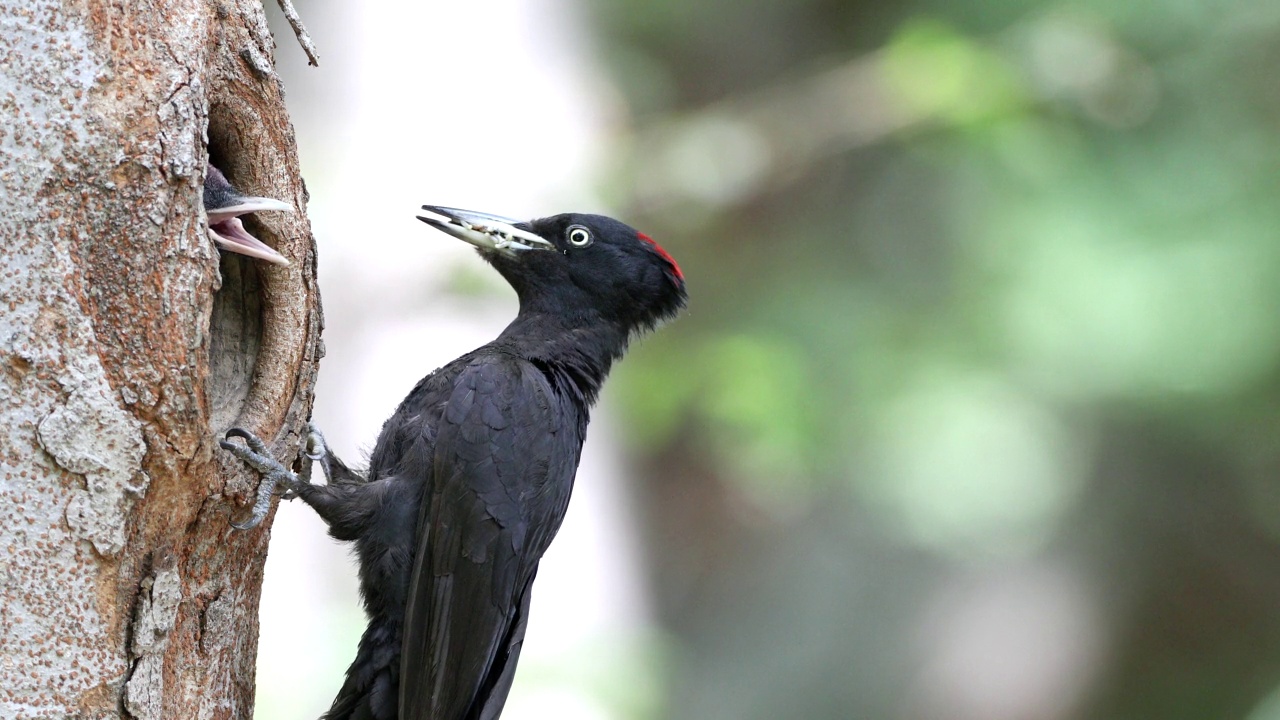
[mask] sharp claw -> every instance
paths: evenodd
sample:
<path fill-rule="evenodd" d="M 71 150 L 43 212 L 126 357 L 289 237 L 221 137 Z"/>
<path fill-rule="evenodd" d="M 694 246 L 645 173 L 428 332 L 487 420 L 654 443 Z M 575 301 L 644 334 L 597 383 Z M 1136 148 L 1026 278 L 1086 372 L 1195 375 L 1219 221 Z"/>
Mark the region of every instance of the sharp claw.
<path fill-rule="evenodd" d="M 231 442 L 227 440 L 221 440 L 217 442 L 221 448 L 231 453 L 243 461 L 242 454 L 254 454 L 251 448 Z"/>
<path fill-rule="evenodd" d="M 225 434 L 226 439 L 236 437 L 244 439 L 249 447 L 256 453 L 263 455 L 268 454 L 265 444 L 262 440 L 252 433 L 242 428 L 234 427 L 227 430 Z M 222 447 L 227 447 L 224 443 Z"/>
<path fill-rule="evenodd" d="M 266 513 L 259 514 L 256 509 L 249 518 L 243 522 L 230 521 L 232 527 L 239 530 L 250 530 L 258 526 L 266 516 Z"/>

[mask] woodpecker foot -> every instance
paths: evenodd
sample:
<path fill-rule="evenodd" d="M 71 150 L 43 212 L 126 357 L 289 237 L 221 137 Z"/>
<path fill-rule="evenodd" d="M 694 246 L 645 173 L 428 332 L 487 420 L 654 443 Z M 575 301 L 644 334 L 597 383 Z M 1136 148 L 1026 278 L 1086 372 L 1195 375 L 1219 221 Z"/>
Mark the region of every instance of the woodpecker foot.
<path fill-rule="evenodd" d="M 225 439 L 219 441 L 220 446 L 260 473 L 262 477 L 257 490 L 257 494 L 250 517 L 242 523 L 232 522 L 233 527 L 243 530 L 255 528 L 264 519 L 270 508 L 270 502 L 277 486 L 283 487 L 287 491 L 292 491 L 308 481 L 299 477 L 285 466 L 274 459 L 263 441 L 253 434 L 241 428 L 230 428 L 225 435 Z M 240 445 L 229 440 L 234 437 L 245 439 L 245 445 Z M 309 450 L 311 446 L 310 434 L 307 441 Z"/>
<path fill-rule="evenodd" d="M 318 428 L 309 421 L 305 426 L 306 435 L 304 440 L 303 451 L 304 455 L 320 466 L 325 476 L 326 483 L 331 482 L 330 465 L 331 456 L 325 438 Z"/>
<path fill-rule="evenodd" d="M 323 473 L 326 485 L 330 487 L 364 485 L 369 481 L 365 475 L 351 469 L 333 453 L 319 429 L 312 423 L 308 422 L 305 426 L 306 435 L 301 453 L 312 461 L 304 470 L 303 480 L 309 483 L 311 470 L 318 466 Z"/>

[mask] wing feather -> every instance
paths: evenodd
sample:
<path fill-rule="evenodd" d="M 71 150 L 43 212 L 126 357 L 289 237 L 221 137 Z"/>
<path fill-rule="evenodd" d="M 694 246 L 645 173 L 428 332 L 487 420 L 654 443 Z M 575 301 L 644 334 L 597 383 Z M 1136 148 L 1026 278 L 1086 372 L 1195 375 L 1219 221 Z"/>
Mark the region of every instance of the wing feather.
<path fill-rule="evenodd" d="M 540 558 L 562 520 L 582 444 L 555 431 L 565 422 L 564 411 L 543 375 L 517 357 L 481 357 L 459 375 L 439 426 L 430 481 L 419 522 L 419 542 L 409 589 L 401 662 L 400 720 L 474 719 L 496 717 L 504 703 L 524 635 L 530 588 Z M 539 538 L 532 547 L 528 538 Z"/>

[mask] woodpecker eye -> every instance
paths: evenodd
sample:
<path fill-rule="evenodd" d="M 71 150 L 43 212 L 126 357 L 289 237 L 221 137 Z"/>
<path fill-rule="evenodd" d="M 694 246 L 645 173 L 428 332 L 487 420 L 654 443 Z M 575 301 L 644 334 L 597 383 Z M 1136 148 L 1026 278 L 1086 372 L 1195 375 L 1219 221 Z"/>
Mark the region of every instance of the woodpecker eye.
<path fill-rule="evenodd" d="M 592 244 L 592 235 L 588 229 L 579 225 L 569 227 L 566 234 L 569 242 L 572 246 L 581 248 Z"/>

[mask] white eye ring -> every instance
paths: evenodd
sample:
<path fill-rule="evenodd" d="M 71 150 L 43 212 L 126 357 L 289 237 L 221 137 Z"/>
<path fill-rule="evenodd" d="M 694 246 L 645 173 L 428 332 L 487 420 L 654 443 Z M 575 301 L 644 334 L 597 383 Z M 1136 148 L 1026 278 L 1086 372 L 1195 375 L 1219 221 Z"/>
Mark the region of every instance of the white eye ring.
<path fill-rule="evenodd" d="M 592 243 L 592 236 L 590 232 L 586 227 L 579 225 L 573 225 L 568 228 L 566 235 L 570 245 L 580 248 L 588 246 Z"/>

